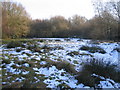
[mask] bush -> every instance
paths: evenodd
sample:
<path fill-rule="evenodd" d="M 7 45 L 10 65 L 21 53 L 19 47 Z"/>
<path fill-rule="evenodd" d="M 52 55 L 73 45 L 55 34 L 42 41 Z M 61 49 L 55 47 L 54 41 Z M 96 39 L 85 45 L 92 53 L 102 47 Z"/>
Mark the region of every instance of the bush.
<path fill-rule="evenodd" d="M 120 48 L 114 48 L 113 52 L 115 50 L 120 53 Z"/>
<path fill-rule="evenodd" d="M 77 77 L 76 78 L 78 81 L 78 83 L 82 83 L 87 86 L 94 87 L 95 89 L 95 87 L 99 82 L 101 79 L 100 78 L 96 78 L 91 76 L 92 74 L 92 73 L 86 70 L 79 72 Z"/>
<path fill-rule="evenodd" d="M 74 70 L 74 65 L 73 65 L 66 61 L 54 62 L 56 61 L 47 60 L 47 64 L 45 65 L 43 65 L 43 67 L 47 67 L 56 66 L 56 68 L 60 70 L 63 69 L 67 72 L 72 73 L 70 74 L 75 74 L 76 72 L 75 68 Z"/>
<path fill-rule="evenodd" d="M 59 84 L 56 89 L 59 90 L 71 90 L 71 87 L 67 85 L 67 84 L 63 82 L 64 83 Z"/>
<path fill-rule="evenodd" d="M 85 53 L 82 53 L 79 55 L 84 56 L 89 56 L 93 57 L 93 55 Z"/>
<path fill-rule="evenodd" d="M 62 41 L 58 39 L 57 39 L 54 41 Z"/>
<path fill-rule="evenodd" d="M 90 47 L 88 46 L 83 46 L 79 49 L 82 50 L 89 50 Z"/>
<path fill-rule="evenodd" d="M 44 42 L 45 40 L 40 39 L 42 40 L 37 40 L 35 41 Z"/>
<path fill-rule="evenodd" d="M 77 79 L 79 83 L 84 83 L 82 84 L 88 85 L 92 87 L 95 87 L 98 83 L 99 85 L 99 83 L 101 80 L 101 78 L 97 77 L 93 77 L 92 74 L 94 74 L 105 77 L 105 78 L 109 78 L 115 81 L 116 82 L 120 82 L 120 78 L 119 80 L 120 74 L 120 70 L 117 70 L 116 68 L 117 66 L 113 64 L 112 64 L 109 62 L 105 62 L 102 60 L 93 59 L 91 60 L 86 62 L 83 67 L 82 69 L 83 70 L 79 72 L 76 78 Z"/>
<path fill-rule="evenodd" d="M 27 49 L 32 50 L 35 48 L 37 48 L 37 45 L 28 45 Z"/>
<path fill-rule="evenodd" d="M 73 65 L 66 61 L 61 61 L 63 62 L 58 62 L 54 65 L 58 68 L 57 69 L 61 70 L 59 69 L 63 69 L 67 72 L 68 72 L 72 74 L 76 74 L 76 70 L 74 69 L 74 65 Z"/>
<path fill-rule="evenodd" d="M 73 51 L 69 53 L 66 54 L 71 56 L 78 55 L 79 55 L 79 52 L 77 51 Z"/>
<path fill-rule="evenodd" d="M 41 51 L 41 48 L 34 44 L 35 45 L 30 45 L 26 48 L 32 51 L 33 52 L 37 52 L 41 53 L 40 49 Z"/>
<path fill-rule="evenodd" d="M 59 49 L 64 50 L 64 48 L 60 46 L 56 46 L 51 48 L 53 49 L 51 50 L 61 50 Z"/>
<path fill-rule="evenodd" d="M 36 49 L 35 47 L 33 51 L 36 52 L 42 53 L 41 50 L 41 48 L 37 47 Z"/>
<path fill-rule="evenodd" d="M 100 44 L 100 41 L 98 40 L 92 40 L 91 39 L 90 44 Z"/>
<path fill-rule="evenodd" d="M 97 46 L 98 47 L 92 46 L 94 47 L 85 46 L 83 46 L 79 49 L 82 50 L 88 51 L 92 53 L 98 52 L 104 54 L 107 52 L 101 48 Z"/>
<path fill-rule="evenodd" d="M 102 60 L 92 59 L 94 60 L 91 60 L 84 65 L 83 69 L 86 70 L 91 71 L 89 72 L 94 73 L 98 75 L 103 76 L 107 78 L 108 78 L 116 71 L 115 67 L 117 66 L 115 65 L 114 65 L 109 62 L 105 62 Z"/>
<path fill-rule="evenodd" d="M 18 52 L 22 51 L 22 49 L 16 49 L 16 52 Z"/>
<path fill-rule="evenodd" d="M 19 47 L 23 46 L 21 42 L 17 41 L 12 41 L 8 43 L 6 47 L 8 48 L 12 48 Z"/>
<path fill-rule="evenodd" d="M 3 86 L 2 89 L 3 90 L 5 90 L 15 88 L 21 88 L 22 86 L 22 82 L 14 82 L 9 85 L 1 85 Z"/>
<path fill-rule="evenodd" d="M 9 64 L 11 63 L 11 60 L 3 58 L 2 61 L 3 59 L 2 63 Z"/>
<path fill-rule="evenodd" d="M 70 40 L 69 38 L 67 38 L 63 40 L 67 41 L 71 41 Z"/>
<path fill-rule="evenodd" d="M 45 45 L 41 48 L 44 49 L 50 49 L 52 48 L 48 46 L 50 45 Z"/>

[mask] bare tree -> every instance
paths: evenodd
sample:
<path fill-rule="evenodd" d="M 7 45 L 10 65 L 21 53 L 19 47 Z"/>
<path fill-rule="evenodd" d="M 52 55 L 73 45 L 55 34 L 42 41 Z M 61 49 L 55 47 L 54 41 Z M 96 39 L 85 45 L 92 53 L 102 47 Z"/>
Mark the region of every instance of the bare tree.
<path fill-rule="evenodd" d="M 110 0 L 112 1 L 108 2 L 108 5 L 111 5 L 108 7 L 112 7 L 110 9 L 110 11 L 113 11 L 111 13 L 117 17 L 118 25 L 118 31 L 117 29 L 118 35 L 116 37 L 118 41 L 120 38 L 120 1 L 115 0 L 117 1 L 113 0 Z"/>
<path fill-rule="evenodd" d="M 112 0 L 105 2 L 102 0 L 94 0 L 93 5 L 95 9 L 96 14 L 101 18 L 101 20 L 103 23 L 106 22 L 106 24 L 104 24 L 104 30 L 105 28 L 104 32 L 105 30 L 104 34 L 105 32 L 107 36 L 108 35 L 109 40 L 110 38 L 111 32 L 112 30 L 110 22 L 113 23 L 114 21 L 118 21 L 118 23 L 116 23 L 118 28 L 116 28 L 118 29 L 114 31 L 118 33 L 115 35 L 111 35 L 115 37 L 113 38 L 116 38 L 118 41 L 120 37 L 119 34 L 120 36 L 120 29 L 119 31 L 120 25 L 120 1 Z M 112 17 L 114 18 L 111 18 Z"/>

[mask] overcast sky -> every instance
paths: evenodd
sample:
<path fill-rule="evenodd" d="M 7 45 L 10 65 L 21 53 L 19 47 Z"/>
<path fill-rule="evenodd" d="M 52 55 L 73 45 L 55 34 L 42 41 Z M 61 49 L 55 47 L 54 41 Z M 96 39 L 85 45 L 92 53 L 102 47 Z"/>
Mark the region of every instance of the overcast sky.
<path fill-rule="evenodd" d="M 48 18 L 49 19 L 51 17 L 58 15 L 64 16 L 66 18 L 70 17 L 76 14 L 82 16 L 84 16 L 89 19 L 93 17 L 94 15 L 94 10 L 92 5 L 91 0 L 14 0 L 12 1 L 20 2 L 25 8 L 29 14 L 33 19 L 44 19 Z"/>

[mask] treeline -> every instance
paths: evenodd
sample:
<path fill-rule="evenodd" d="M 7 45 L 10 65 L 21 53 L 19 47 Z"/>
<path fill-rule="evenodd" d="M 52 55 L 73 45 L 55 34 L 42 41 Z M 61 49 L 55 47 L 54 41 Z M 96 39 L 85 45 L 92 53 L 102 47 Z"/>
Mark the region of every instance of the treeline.
<path fill-rule="evenodd" d="M 106 12 L 104 12 L 102 16 L 103 17 L 96 16 L 93 18 L 89 20 L 88 20 L 84 17 L 83 17 L 76 15 L 71 18 L 68 19 L 68 20 L 61 16 L 57 16 L 52 18 L 48 20 L 33 20 L 30 26 L 31 27 L 30 30 L 30 34 L 29 32 L 28 37 L 34 37 L 38 38 L 43 37 L 75 37 L 84 38 L 101 39 L 114 39 L 116 38 L 118 34 L 117 32 L 118 26 L 117 28 L 118 23 L 117 25 L 117 20 L 115 20 L 113 16 Z"/>
<path fill-rule="evenodd" d="M 89 20 L 84 17 L 77 15 L 75 15 L 67 19 L 62 16 L 56 16 L 49 19 L 45 19 L 41 20 L 42 19 L 32 20 L 25 10 L 21 4 L 17 4 L 12 2 L 3 2 L 2 5 L 2 37 L 5 38 L 56 38 L 61 37 L 59 38 L 66 37 L 77 37 L 82 38 L 101 39 L 112 39 L 114 40 L 119 39 L 120 36 L 118 27 L 119 25 L 119 17 L 110 12 L 110 10 L 106 9 L 101 11 L 101 10 L 97 8 L 97 11 L 98 9 L 99 13 L 91 19 Z"/>

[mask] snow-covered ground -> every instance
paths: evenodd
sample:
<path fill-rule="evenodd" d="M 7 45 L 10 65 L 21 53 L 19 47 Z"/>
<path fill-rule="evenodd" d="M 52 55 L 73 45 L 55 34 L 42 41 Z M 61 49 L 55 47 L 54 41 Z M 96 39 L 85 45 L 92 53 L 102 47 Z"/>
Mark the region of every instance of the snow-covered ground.
<path fill-rule="evenodd" d="M 116 48 L 120 48 L 118 42 L 111 42 L 113 43 L 108 42 L 104 42 L 96 44 L 94 42 L 93 44 L 91 40 L 80 39 L 74 38 L 39 38 L 44 42 L 36 41 L 40 39 L 34 39 L 34 41 L 36 40 L 35 46 L 36 45 L 40 48 L 39 51 L 41 52 L 34 52 L 26 47 L 32 44 L 25 43 L 23 44 L 27 46 L 23 48 L 21 47 L 11 48 L 7 49 L 5 44 L 0 47 L 0 50 L 2 50 L 2 56 L 1 60 L 4 62 L 0 65 L 4 68 L 2 68 L 3 72 L 3 79 L 2 84 L 5 85 L 11 85 L 11 83 L 16 82 L 21 82 L 27 80 L 25 79 L 30 77 L 28 75 L 32 73 L 33 71 L 35 74 L 36 75 L 43 75 L 44 79 L 44 80 L 38 79 L 42 77 L 42 76 L 30 76 L 36 80 L 32 83 L 37 83 L 42 81 L 47 85 L 46 88 L 56 88 L 60 86 L 62 87 L 77 88 L 90 88 L 90 86 L 87 86 L 82 83 L 78 83 L 78 80 L 74 77 L 77 76 L 70 73 L 63 69 L 58 69 L 54 64 L 48 67 L 45 67 L 46 64 L 51 61 L 56 62 L 61 62 L 66 61 L 75 66 L 74 69 L 75 67 L 76 72 L 78 72 L 81 70 L 82 64 L 88 60 L 93 59 L 91 58 L 101 59 L 107 62 L 108 61 L 112 62 L 114 64 L 118 65 L 118 70 L 119 68 L 119 56 L 120 52 L 114 49 Z M 99 77 L 103 79 L 103 81 L 100 81 L 99 85 L 97 85 L 101 88 L 120 88 L 120 83 L 115 82 L 115 81 L 108 78 L 105 78 L 101 76 L 94 74 L 93 73 L 94 76 Z M 87 46 L 91 47 L 94 46 L 98 46 L 102 48 L 102 49 L 106 51 L 107 52 L 103 54 L 98 52 L 92 53 L 88 51 L 79 49 L 83 46 Z M 19 53 L 15 51 L 18 49 L 20 49 Z M 16 75 L 18 75 L 18 77 L 13 77 Z M 42 48 L 46 46 L 48 48 Z M 26 74 L 26 78 L 24 77 Z M 1 51 L 0 54 L 1 56 Z"/>

